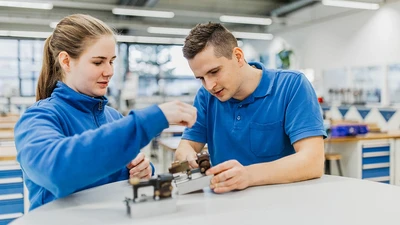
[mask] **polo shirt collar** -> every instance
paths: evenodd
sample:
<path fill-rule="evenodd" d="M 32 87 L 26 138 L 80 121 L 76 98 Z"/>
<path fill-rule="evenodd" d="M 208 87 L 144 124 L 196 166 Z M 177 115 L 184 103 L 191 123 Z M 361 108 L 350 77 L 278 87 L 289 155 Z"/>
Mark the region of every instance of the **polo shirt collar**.
<path fill-rule="evenodd" d="M 259 84 L 255 90 L 252 95 L 256 98 L 264 97 L 270 94 L 271 94 L 274 83 L 275 75 L 275 73 L 271 71 L 269 72 L 264 66 L 264 65 L 258 62 L 249 62 L 249 65 L 254 66 L 258 69 L 261 69 L 262 71 L 262 77 Z"/>

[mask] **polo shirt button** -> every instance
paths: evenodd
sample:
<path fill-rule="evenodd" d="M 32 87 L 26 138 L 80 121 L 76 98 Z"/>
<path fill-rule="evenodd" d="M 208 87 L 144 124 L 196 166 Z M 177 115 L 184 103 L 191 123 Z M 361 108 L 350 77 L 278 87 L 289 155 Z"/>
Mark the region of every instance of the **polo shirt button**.
<path fill-rule="evenodd" d="M 243 105 L 239 105 L 239 108 L 243 107 L 241 106 Z"/>
<path fill-rule="evenodd" d="M 242 118 L 239 116 L 237 116 L 237 120 L 240 120 Z"/>

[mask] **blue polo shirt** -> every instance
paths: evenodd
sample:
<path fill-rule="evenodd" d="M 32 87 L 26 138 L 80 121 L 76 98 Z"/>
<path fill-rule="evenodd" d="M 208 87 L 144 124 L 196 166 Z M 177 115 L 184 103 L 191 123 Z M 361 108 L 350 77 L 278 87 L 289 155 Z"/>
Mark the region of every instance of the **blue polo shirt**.
<path fill-rule="evenodd" d="M 226 102 L 222 102 L 212 95 L 203 87 L 198 92 L 195 98 L 194 105 L 198 111 L 197 120 L 194 126 L 185 130 L 182 138 L 193 141 L 207 144 L 212 164 L 216 165 L 228 160 L 235 159 L 245 166 L 253 164 L 272 161 L 295 153 L 292 144 L 301 139 L 314 136 L 326 136 L 323 125 L 323 121 L 316 95 L 314 90 L 310 83 L 302 73 L 288 70 L 268 70 L 260 63 L 248 63 L 262 70 L 263 74 L 260 83 L 254 92 L 244 100 L 240 101 L 232 98 Z"/>

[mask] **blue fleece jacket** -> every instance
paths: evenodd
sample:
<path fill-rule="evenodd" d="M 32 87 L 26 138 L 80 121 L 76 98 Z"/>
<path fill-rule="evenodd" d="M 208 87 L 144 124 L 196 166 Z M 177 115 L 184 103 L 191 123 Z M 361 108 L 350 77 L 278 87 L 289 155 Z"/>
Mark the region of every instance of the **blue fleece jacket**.
<path fill-rule="evenodd" d="M 104 97 L 98 98 L 90 97 L 76 92 L 63 83 L 59 81 L 51 97 L 37 102 L 25 112 L 15 126 L 15 140 L 17 151 L 17 157 L 23 172 L 24 180 L 29 191 L 29 197 L 32 209 L 56 199 L 66 196 L 78 191 L 128 178 L 128 172 L 126 165 L 137 156 L 141 148 L 148 144 L 150 140 L 168 126 L 168 122 L 159 107 L 155 105 L 142 110 L 132 111 L 125 117 L 111 107 L 106 106 L 108 100 Z"/>

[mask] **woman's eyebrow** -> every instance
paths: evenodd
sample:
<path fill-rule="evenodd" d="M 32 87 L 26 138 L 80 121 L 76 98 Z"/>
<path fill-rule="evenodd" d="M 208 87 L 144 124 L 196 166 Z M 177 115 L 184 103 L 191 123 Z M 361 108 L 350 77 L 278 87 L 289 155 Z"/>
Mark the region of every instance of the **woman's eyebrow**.
<path fill-rule="evenodd" d="M 96 57 L 91 57 L 94 58 L 107 59 L 107 57 L 101 56 L 94 56 Z M 114 59 L 117 57 L 115 56 L 114 56 L 110 59 Z"/>

